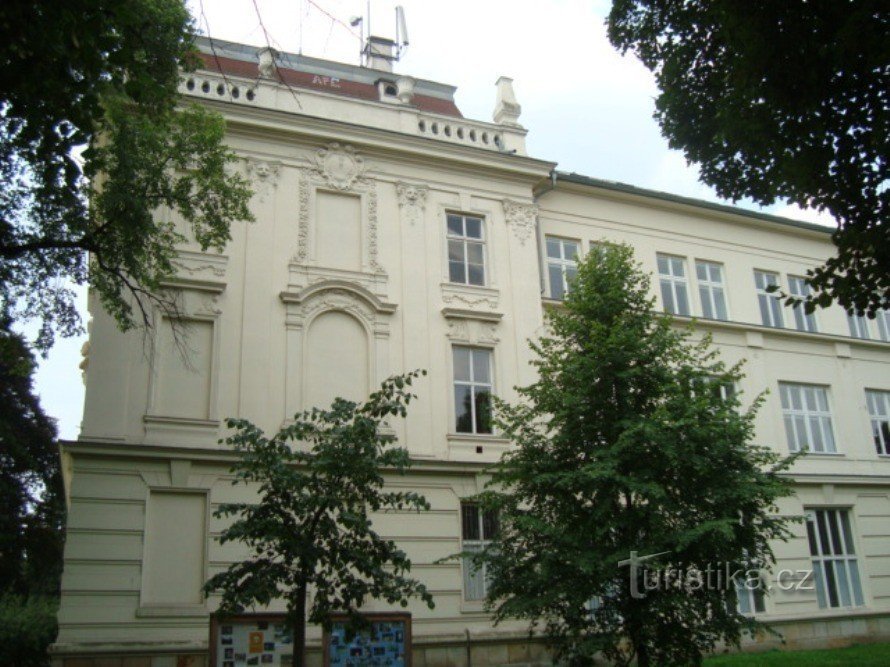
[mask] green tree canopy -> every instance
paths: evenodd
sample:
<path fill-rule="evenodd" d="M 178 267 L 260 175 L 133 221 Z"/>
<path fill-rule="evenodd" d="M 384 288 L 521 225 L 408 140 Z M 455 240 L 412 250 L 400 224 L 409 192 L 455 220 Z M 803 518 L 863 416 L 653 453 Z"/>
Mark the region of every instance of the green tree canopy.
<path fill-rule="evenodd" d="M 543 628 L 561 657 L 575 665 L 589 665 L 598 651 L 617 664 L 696 664 L 717 642 L 738 643 L 743 632 L 758 626 L 736 610 L 733 582 L 715 582 L 700 588 L 665 586 L 646 592 L 643 579 L 621 564 L 635 552 L 642 556 L 666 552 L 647 566 L 671 567 L 688 572 L 709 567 L 768 568 L 774 561 L 770 541 L 787 537 L 786 519 L 776 516 L 776 501 L 791 492 L 789 483 L 778 474 L 791 461 L 751 442 L 759 398 L 745 411 L 732 387 L 741 379 L 739 366 L 727 368 L 705 340 L 693 343 L 691 331 L 674 329 L 669 316 L 654 313 L 648 278 L 634 262 L 628 246 L 604 247 L 583 260 L 563 307 L 548 312 L 548 333 L 533 345 L 539 379 L 519 392 L 523 402 L 515 405 L 498 404 L 497 425 L 516 447 L 502 457 L 480 502 L 500 515 L 498 536 L 481 554 L 464 556 L 486 565 L 490 583 L 487 602 L 497 621 L 521 618 Z"/>
<path fill-rule="evenodd" d="M 329 627 L 331 612 L 349 613 L 354 628 L 360 621 L 356 610 L 371 598 L 406 606 L 410 597 L 418 596 L 433 608 L 432 597 L 423 584 L 409 577 L 411 561 L 393 541 L 382 538 L 373 528 L 370 513 L 396 510 L 420 511 L 430 508 L 424 497 L 414 492 L 385 491 L 383 473 L 404 474 L 410 463 L 407 449 L 393 446 L 386 419 L 405 416 L 411 399 L 416 398 L 409 390 L 419 371 L 388 379 L 362 404 L 337 398 L 328 410 L 316 409 L 295 415 L 294 421 L 269 439 L 247 420 L 228 420 L 228 426 L 236 432 L 224 441 L 239 453 L 234 483 L 250 485 L 258 491 L 257 503 L 222 504 L 215 516 L 236 518 L 221 534 L 220 542 L 243 542 L 250 556 L 211 578 L 204 587 L 207 592 L 222 591 L 221 613 L 225 614 L 256 606 L 263 608 L 275 599 L 285 599 L 294 637 L 294 667 L 304 665 L 305 621 Z M 307 592 L 313 593 L 307 610 Z"/>
<path fill-rule="evenodd" d="M 624 52 L 632 50 L 655 75 L 659 89 L 655 115 L 671 147 L 683 150 L 688 160 L 700 166 L 701 179 L 723 197 L 735 200 L 745 197 L 766 206 L 780 198 L 832 214 L 839 225 L 833 236 L 838 254 L 807 274 L 815 292 L 806 302 L 809 310 L 838 301 L 844 308 L 873 315 L 877 310 L 890 308 L 890 196 L 888 163 L 890 131 L 890 15 L 885 2 L 866 0 L 854 2 L 789 2 L 714 0 L 614 0 L 608 23 L 611 43 Z"/>
<path fill-rule="evenodd" d="M 185 239 L 182 229 L 155 215 L 160 207 L 176 213 L 202 248 L 221 249 L 229 238 L 230 222 L 251 219 L 247 206 L 250 193 L 245 180 L 227 168 L 235 158 L 223 145 L 224 125 L 221 117 L 193 105 L 181 105 L 177 90 L 181 70 L 192 67 L 194 27 L 182 0 L 73 0 L 69 2 L 11 0 L 0 5 L 0 178 L 5 186 L 0 191 L 0 309 L 19 318 L 35 318 L 42 323 L 37 343 L 46 350 L 57 331 L 67 336 L 79 330 L 80 320 L 74 304 L 72 285 L 90 283 L 122 328 L 149 323 L 152 304 L 171 305 L 156 294 L 161 281 L 173 273 L 174 246 Z"/>

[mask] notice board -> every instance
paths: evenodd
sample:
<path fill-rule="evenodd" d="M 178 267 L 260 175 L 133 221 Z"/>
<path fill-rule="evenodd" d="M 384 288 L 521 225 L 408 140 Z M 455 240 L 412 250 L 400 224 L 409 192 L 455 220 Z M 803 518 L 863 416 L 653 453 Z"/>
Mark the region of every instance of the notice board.
<path fill-rule="evenodd" d="M 211 667 L 237 667 L 290 666 L 293 652 L 293 639 L 284 614 L 245 614 L 225 617 L 211 616 L 210 631 L 210 649 Z"/>
<path fill-rule="evenodd" d="M 361 614 L 369 623 L 367 628 L 350 636 L 346 629 L 346 616 L 333 616 L 330 630 L 323 633 L 324 667 L 411 667 L 411 615 L 407 613 L 380 613 L 378 614 Z"/>

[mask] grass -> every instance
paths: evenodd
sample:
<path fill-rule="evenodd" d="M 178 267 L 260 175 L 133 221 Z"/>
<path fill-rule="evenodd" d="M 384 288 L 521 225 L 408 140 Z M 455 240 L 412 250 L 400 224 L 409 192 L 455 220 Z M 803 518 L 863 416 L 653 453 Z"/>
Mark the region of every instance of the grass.
<path fill-rule="evenodd" d="M 856 645 L 844 648 L 819 650 L 791 651 L 772 650 L 760 653 L 738 653 L 716 656 L 705 660 L 706 667 L 832 667 L 846 667 L 850 666 L 863 667 L 885 667 L 890 664 L 890 643 L 877 643 Z"/>

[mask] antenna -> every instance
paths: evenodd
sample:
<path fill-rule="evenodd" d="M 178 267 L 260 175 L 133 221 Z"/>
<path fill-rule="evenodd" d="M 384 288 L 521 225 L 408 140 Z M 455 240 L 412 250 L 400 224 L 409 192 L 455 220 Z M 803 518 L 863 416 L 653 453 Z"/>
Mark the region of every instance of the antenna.
<path fill-rule="evenodd" d="M 395 7 L 396 19 L 396 40 L 399 51 L 399 55 L 409 44 L 409 40 L 404 9 L 401 5 Z"/>

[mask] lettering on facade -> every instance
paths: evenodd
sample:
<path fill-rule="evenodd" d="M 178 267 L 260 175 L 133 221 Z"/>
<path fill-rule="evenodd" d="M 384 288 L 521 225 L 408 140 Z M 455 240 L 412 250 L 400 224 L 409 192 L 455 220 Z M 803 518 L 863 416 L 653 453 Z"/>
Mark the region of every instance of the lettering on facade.
<path fill-rule="evenodd" d="M 313 85 L 319 85 L 323 87 L 326 87 L 338 89 L 341 88 L 340 81 L 339 77 L 333 77 L 318 75 L 314 75 L 312 81 Z"/>

